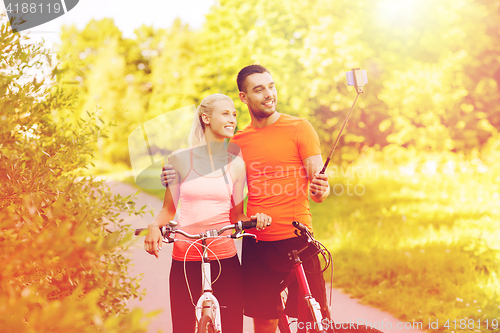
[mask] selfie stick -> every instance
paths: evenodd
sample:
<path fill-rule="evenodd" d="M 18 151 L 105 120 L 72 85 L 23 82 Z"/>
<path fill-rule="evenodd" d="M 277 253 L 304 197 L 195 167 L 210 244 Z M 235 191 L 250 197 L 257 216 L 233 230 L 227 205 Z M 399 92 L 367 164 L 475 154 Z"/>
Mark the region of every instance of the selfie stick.
<path fill-rule="evenodd" d="M 360 68 L 354 68 L 352 69 L 354 80 L 354 85 L 356 89 L 357 93 L 356 97 L 353 103 L 343 124 L 335 142 L 326 160 L 323 168 L 319 174 L 324 174 L 339 140 L 342 133 L 346 125 L 351 113 L 354 106 L 360 94 L 364 92 L 363 89 L 363 85 L 366 83 L 362 75 Z"/>

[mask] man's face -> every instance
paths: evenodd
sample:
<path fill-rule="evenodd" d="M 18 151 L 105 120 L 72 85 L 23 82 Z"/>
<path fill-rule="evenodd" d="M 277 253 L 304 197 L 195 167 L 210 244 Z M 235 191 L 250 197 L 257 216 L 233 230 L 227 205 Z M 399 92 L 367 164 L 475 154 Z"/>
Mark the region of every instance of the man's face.
<path fill-rule="evenodd" d="M 273 79 L 269 73 L 265 72 L 266 73 L 258 73 L 249 75 L 245 80 L 243 84 L 243 91 L 239 94 L 241 101 L 247 105 L 251 113 L 255 118 L 260 119 L 266 118 L 272 115 L 276 111 L 277 97 L 277 93 Z"/>

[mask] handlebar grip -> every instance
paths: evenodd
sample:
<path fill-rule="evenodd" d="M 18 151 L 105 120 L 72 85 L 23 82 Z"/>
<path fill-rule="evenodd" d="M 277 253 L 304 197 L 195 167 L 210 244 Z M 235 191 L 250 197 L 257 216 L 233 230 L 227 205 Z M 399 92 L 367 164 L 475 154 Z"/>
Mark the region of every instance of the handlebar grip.
<path fill-rule="evenodd" d="M 135 229 L 135 233 L 133 234 L 138 235 L 143 231 L 148 229 L 146 228 L 137 228 L 139 229 Z"/>
<path fill-rule="evenodd" d="M 308 231 L 307 227 L 301 223 L 297 221 L 293 221 L 292 224 L 294 227 L 301 231 Z"/>
<path fill-rule="evenodd" d="M 255 228 L 257 224 L 257 221 L 242 221 L 241 224 L 242 224 L 242 228 L 243 230 L 248 229 Z"/>

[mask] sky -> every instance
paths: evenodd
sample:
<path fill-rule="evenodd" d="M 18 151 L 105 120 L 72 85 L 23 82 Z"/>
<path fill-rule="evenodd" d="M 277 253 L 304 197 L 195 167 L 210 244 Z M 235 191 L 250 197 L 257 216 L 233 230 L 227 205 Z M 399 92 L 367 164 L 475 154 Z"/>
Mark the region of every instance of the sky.
<path fill-rule="evenodd" d="M 144 24 L 153 26 L 156 28 L 165 28 L 169 27 L 176 17 L 180 17 L 183 22 L 187 22 L 192 28 L 200 28 L 204 21 L 204 15 L 209 12 L 210 7 L 215 4 L 216 0 L 142 0 L 138 1 L 126 0 L 80 0 L 76 7 L 68 12 L 64 15 L 44 24 L 31 29 L 29 35 L 34 41 L 39 41 L 43 38 L 46 42 L 47 46 L 51 48 L 53 44 L 58 42 L 58 36 L 62 25 L 76 24 L 79 29 L 83 28 L 90 19 L 113 18 L 115 23 L 123 33 L 125 37 L 133 37 L 133 30 Z M 5 13 L 4 1 L 0 0 L 0 12 Z M 26 30 L 23 34 L 29 33 Z"/>

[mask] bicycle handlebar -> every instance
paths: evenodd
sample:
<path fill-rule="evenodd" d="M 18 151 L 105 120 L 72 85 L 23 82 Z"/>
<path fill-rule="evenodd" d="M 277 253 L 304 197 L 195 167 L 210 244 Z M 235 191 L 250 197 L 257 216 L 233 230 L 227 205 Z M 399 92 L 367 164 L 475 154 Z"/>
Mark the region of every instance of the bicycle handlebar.
<path fill-rule="evenodd" d="M 295 254 L 290 257 L 291 260 L 294 256 L 298 258 L 298 256 L 308 249 L 309 245 L 313 245 L 316 249 L 315 255 L 316 254 L 320 253 L 323 257 L 325 259 L 326 265 L 322 272 L 323 272 L 329 267 L 331 260 L 331 254 L 326 247 L 314 238 L 312 234 L 305 225 L 297 221 L 293 221 L 292 224 L 297 230 L 295 230 L 295 234 L 300 237 L 306 238 L 307 243 L 304 247 L 298 250 L 295 250 Z"/>
<path fill-rule="evenodd" d="M 302 237 L 306 239 L 308 244 L 303 248 L 297 251 L 299 254 L 303 252 L 307 249 L 309 244 L 311 244 L 315 247 L 321 252 L 323 251 L 322 247 L 318 241 L 314 238 L 312 234 L 305 225 L 297 221 L 293 221 L 292 224 L 297 230 L 295 230 L 295 234 L 300 237 Z M 296 231 L 300 231 L 300 235 L 298 232 Z"/>
<path fill-rule="evenodd" d="M 306 226 L 305 226 L 301 223 L 297 221 L 293 221 L 292 224 L 294 227 L 303 232 L 308 232 L 308 230 Z"/>
<path fill-rule="evenodd" d="M 236 230 L 236 232 L 228 236 L 232 238 L 238 238 L 247 235 L 253 237 L 257 237 L 252 234 L 241 234 L 241 231 L 248 229 L 255 228 L 257 224 L 257 221 L 238 221 L 238 223 L 232 224 L 225 226 L 218 230 L 214 229 L 208 230 L 203 233 L 197 234 L 190 234 L 180 229 L 175 229 L 176 224 L 172 223 L 169 225 L 160 227 L 160 230 L 163 237 L 165 239 L 169 242 L 174 240 L 169 239 L 168 236 L 171 233 L 177 233 L 181 234 L 186 237 L 192 239 L 199 239 L 211 237 L 215 237 L 219 236 L 223 233 L 228 230 Z M 145 228 L 139 228 L 135 230 L 135 235 L 139 235 L 143 231 L 149 229 Z"/>

